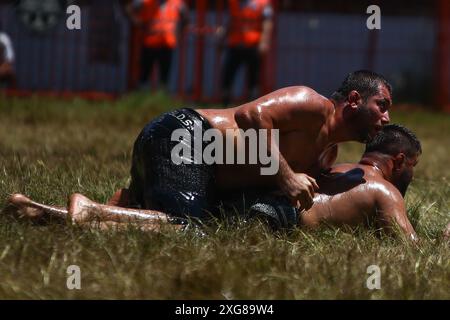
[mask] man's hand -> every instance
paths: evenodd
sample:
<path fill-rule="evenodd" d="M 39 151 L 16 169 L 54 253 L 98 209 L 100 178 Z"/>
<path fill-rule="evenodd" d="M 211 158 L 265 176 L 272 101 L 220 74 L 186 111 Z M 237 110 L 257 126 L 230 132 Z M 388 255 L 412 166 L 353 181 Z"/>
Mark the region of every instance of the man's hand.
<path fill-rule="evenodd" d="M 280 183 L 280 187 L 284 194 L 289 197 L 292 203 L 295 207 L 307 210 L 312 207 L 313 203 L 314 192 L 319 189 L 319 187 L 316 182 L 314 178 L 302 173 L 295 173 Z M 297 203 L 300 202 L 300 205 Z"/>
<path fill-rule="evenodd" d="M 218 26 L 220 27 L 217 27 L 214 34 L 217 46 L 217 47 L 219 50 L 223 50 L 225 48 L 226 44 L 227 31 L 226 27 L 222 26 Z"/>
<path fill-rule="evenodd" d="M 13 66 L 9 63 L 5 62 L 5 63 L 0 64 L 0 80 L 14 81 L 13 80 L 15 75 Z"/>
<path fill-rule="evenodd" d="M 269 50 L 269 45 L 267 41 L 261 41 L 258 46 L 258 51 L 261 55 L 265 55 Z"/>

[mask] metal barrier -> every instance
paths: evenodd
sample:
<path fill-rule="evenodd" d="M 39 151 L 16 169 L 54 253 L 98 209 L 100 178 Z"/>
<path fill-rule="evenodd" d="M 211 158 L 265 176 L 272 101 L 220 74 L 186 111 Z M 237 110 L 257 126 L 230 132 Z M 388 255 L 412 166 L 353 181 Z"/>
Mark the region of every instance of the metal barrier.
<path fill-rule="evenodd" d="M 82 15 L 82 30 L 70 30 L 66 28 L 66 20 L 65 7 L 59 15 L 58 22 L 51 29 L 40 32 L 35 31 L 20 20 L 17 7 L 11 2 L 0 4 L 0 17 L 4 30 L 12 40 L 16 57 L 17 88 L 18 93 L 31 92 L 39 92 L 72 94 L 101 93 L 115 95 L 123 93 L 127 90 L 128 67 L 128 23 L 117 1 L 97 1 L 90 4 L 81 5 Z"/>
<path fill-rule="evenodd" d="M 450 0 L 436 0 L 429 3 L 435 11 L 434 15 L 383 15 L 381 30 L 369 30 L 365 27 L 368 15 L 361 9 L 360 13 L 328 12 L 322 6 L 320 11 L 290 11 L 280 7 L 280 1 L 273 1 L 276 13 L 272 48 L 264 64 L 261 77 L 261 93 L 285 86 L 301 84 L 311 86 L 324 95 L 330 94 L 349 71 L 364 68 L 368 68 L 383 74 L 391 80 L 401 97 L 434 102 L 450 111 Z M 0 1 L 0 19 L 4 30 L 11 36 L 16 52 L 17 92 L 49 92 L 70 94 L 99 93 L 117 96 L 135 87 L 139 70 L 139 33 L 131 28 L 123 9 L 124 1 L 93 0 L 80 2 L 82 13 L 82 30 L 67 30 L 63 16 L 54 27 L 44 33 L 34 33 L 18 19 L 16 10 L 11 1 Z M 170 85 L 171 92 L 189 100 L 212 102 L 219 102 L 221 65 L 223 57 L 214 36 L 217 27 L 224 24 L 228 18 L 226 0 L 190 0 L 190 24 L 181 40 L 174 56 Z M 244 83 L 245 73 L 241 72 L 235 82 L 233 90 L 235 100 L 245 96 Z M 419 97 L 422 92 L 427 92 L 427 96 Z"/>

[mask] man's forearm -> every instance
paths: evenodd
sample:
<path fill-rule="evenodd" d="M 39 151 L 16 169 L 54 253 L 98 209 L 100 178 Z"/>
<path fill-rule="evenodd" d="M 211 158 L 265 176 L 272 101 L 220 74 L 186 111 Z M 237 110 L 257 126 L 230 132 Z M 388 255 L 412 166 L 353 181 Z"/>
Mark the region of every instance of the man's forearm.
<path fill-rule="evenodd" d="M 390 235 L 402 234 L 410 241 L 417 243 L 420 241 L 416 233 L 407 216 L 406 211 L 407 210 L 403 208 L 405 203 L 398 204 L 398 200 L 391 199 L 388 201 L 395 202 L 389 204 L 389 207 L 377 210 L 379 217 L 379 222 L 384 232 Z M 393 208 L 397 204 L 400 208 Z"/>
<path fill-rule="evenodd" d="M 262 31 L 260 42 L 260 47 L 267 48 L 270 46 L 270 41 L 273 24 L 272 20 L 268 19 L 263 22 Z"/>
<path fill-rule="evenodd" d="M 254 129 L 258 130 L 263 129 L 267 130 L 266 133 L 267 153 L 270 154 L 271 162 L 278 162 L 278 169 L 275 173 L 277 184 L 282 185 L 287 180 L 294 175 L 293 171 L 279 149 L 278 141 L 274 141 L 273 137 L 277 136 L 271 131 L 280 129 L 274 128 L 272 119 L 267 115 L 261 112 L 252 111 L 237 113 L 235 119 L 239 127 L 244 130 L 250 129 Z"/>

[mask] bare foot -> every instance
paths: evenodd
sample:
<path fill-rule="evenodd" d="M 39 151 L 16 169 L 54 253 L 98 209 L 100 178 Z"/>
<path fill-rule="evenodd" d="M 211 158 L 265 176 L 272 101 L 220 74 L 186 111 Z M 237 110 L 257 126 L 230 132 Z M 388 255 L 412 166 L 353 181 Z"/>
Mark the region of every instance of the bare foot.
<path fill-rule="evenodd" d="M 68 206 L 69 212 L 70 218 L 71 216 L 73 222 L 82 223 L 86 222 L 90 220 L 95 217 L 96 203 L 79 193 L 75 193 L 70 196 Z"/>
<path fill-rule="evenodd" d="M 32 201 L 27 197 L 21 194 L 12 194 L 7 200 L 9 204 L 16 208 L 15 213 L 20 217 L 24 217 L 32 219 L 38 219 L 42 217 L 44 213 L 44 210 L 40 208 L 35 208 Z"/>
<path fill-rule="evenodd" d="M 28 206 L 31 204 L 31 200 L 29 198 L 22 194 L 17 193 L 9 196 L 7 200 L 9 203 L 14 205 L 17 207 Z"/>

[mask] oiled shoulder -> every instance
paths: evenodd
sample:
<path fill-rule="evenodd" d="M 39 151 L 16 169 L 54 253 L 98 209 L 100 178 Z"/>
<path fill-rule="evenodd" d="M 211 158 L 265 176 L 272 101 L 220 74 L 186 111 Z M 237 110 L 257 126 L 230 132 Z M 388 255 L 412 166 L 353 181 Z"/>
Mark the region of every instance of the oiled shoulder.
<path fill-rule="evenodd" d="M 358 184 L 354 187 L 344 192 L 339 194 L 342 198 L 342 200 L 348 201 L 354 207 L 367 212 L 374 212 L 379 206 L 380 200 L 384 203 L 386 198 L 390 194 L 389 191 L 390 187 L 381 181 L 371 179 Z"/>
<path fill-rule="evenodd" d="M 293 108 L 298 111 L 305 112 L 312 112 L 316 114 L 320 114 L 326 117 L 331 113 L 334 109 L 333 103 L 327 98 L 317 92 L 313 89 L 309 87 L 305 86 L 293 86 L 278 90 L 273 93 L 276 100 L 278 104 L 286 106 Z"/>
<path fill-rule="evenodd" d="M 381 205 L 393 204 L 400 201 L 403 202 L 403 198 L 401 194 L 397 188 L 393 184 L 386 180 L 381 178 L 372 178 L 368 180 L 367 187 L 372 193 L 377 203 Z"/>
<path fill-rule="evenodd" d="M 334 111 L 334 107 L 329 100 L 312 89 L 305 86 L 296 86 L 281 89 L 261 98 L 257 102 L 257 107 L 258 111 L 266 111 L 277 125 L 286 129 L 306 128 L 307 127 L 311 128 L 315 127 L 320 128 L 326 122 L 330 115 Z"/>

